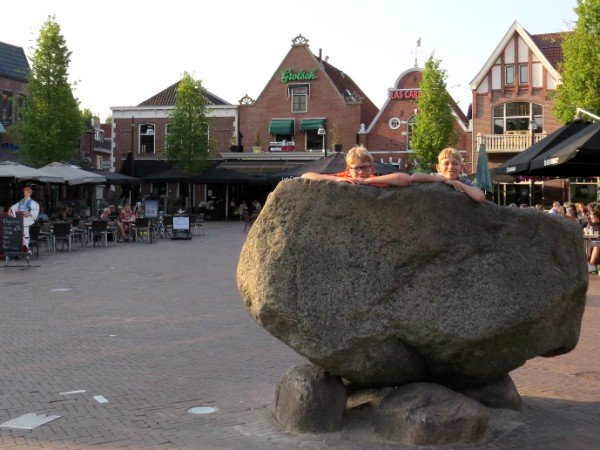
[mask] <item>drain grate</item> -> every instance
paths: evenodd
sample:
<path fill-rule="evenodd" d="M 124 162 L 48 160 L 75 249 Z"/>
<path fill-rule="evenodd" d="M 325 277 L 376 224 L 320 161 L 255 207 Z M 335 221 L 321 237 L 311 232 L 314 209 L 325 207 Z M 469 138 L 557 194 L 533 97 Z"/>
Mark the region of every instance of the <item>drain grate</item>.
<path fill-rule="evenodd" d="M 0 427 L 17 429 L 30 430 L 45 424 L 56 419 L 62 417 L 58 415 L 46 415 L 31 413 L 26 414 L 16 418 L 0 424 Z"/>

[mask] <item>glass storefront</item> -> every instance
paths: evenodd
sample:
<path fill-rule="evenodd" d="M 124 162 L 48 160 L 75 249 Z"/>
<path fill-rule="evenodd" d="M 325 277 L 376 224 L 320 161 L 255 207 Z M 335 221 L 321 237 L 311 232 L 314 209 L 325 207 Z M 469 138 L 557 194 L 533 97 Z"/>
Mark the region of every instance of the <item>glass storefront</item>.
<path fill-rule="evenodd" d="M 598 183 L 597 178 L 570 178 L 569 195 L 569 200 L 574 203 L 584 202 L 582 203 L 598 202 Z"/>

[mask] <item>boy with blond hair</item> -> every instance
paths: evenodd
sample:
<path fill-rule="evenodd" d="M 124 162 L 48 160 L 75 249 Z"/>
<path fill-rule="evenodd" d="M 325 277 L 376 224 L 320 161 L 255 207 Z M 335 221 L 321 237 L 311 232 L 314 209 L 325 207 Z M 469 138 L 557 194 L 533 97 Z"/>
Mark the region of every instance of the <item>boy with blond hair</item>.
<path fill-rule="evenodd" d="M 445 148 L 438 154 L 438 162 L 436 166 L 438 173 L 434 174 L 415 173 L 411 177 L 412 182 L 421 183 L 425 183 L 442 182 L 452 186 L 456 191 L 465 193 L 473 200 L 480 203 L 485 200 L 485 193 L 472 184 L 468 178 L 461 176 L 462 166 L 462 158 L 459 152 L 453 148 Z"/>
<path fill-rule="evenodd" d="M 372 156 L 364 146 L 356 146 L 349 150 L 346 156 L 346 171 L 331 175 L 312 172 L 305 173 L 300 177 L 311 180 L 318 180 L 342 182 L 380 187 L 393 186 L 408 186 L 411 182 L 411 178 L 408 174 L 399 172 L 395 173 L 380 175 L 375 175 L 375 164 Z"/>

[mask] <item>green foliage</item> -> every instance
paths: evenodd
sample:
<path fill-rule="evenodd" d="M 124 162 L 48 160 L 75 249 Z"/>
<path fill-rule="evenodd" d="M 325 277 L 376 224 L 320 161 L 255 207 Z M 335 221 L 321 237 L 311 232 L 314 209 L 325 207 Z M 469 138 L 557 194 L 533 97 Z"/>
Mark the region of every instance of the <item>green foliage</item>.
<path fill-rule="evenodd" d="M 585 109 L 596 114 L 600 114 L 600 0 L 578 0 L 575 8 L 578 18 L 574 31 L 566 36 L 563 43 L 563 51 L 564 59 L 558 68 L 562 78 L 562 84 L 557 87 L 554 115 L 564 123 L 572 120 L 578 107 Z"/>
<path fill-rule="evenodd" d="M 108 115 L 105 120 L 104 123 L 107 124 L 111 124 L 113 123 L 113 119 L 112 115 Z"/>
<path fill-rule="evenodd" d="M 169 125 L 169 132 L 167 136 L 165 152 L 168 162 L 189 174 L 201 172 L 208 164 L 210 144 L 208 133 L 209 129 L 207 118 L 207 100 L 204 94 L 204 90 L 199 80 L 195 80 L 188 72 L 184 72 L 176 93 L 175 106 L 172 119 Z"/>
<path fill-rule="evenodd" d="M 454 145 L 458 138 L 454 128 L 454 119 L 452 115 L 451 99 L 446 89 L 446 72 L 440 68 L 441 60 L 435 59 L 432 54 L 426 62 L 422 75 L 422 81 L 420 85 L 420 92 L 417 102 L 418 113 L 413 130 L 412 143 L 413 150 L 418 162 L 417 166 L 419 171 L 430 172 L 434 170 L 438 154 L 443 148 Z"/>
<path fill-rule="evenodd" d="M 261 145 L 261 139 L 260 132 L 257 128 L 255 135 L 253 145 L 255 147 L 260 147 Z"/>
<path fill-rule="evenodd" d="M 68 70 L 71 54 L 60 31 L 60 27 L 53 16 L 49 16 L 47 21 L 43 24 L 37 39 L 37 47 L 31 60 L 32 66 L 28 80 L 29 95 L 23 111 L 23 120 L 16 128 L 23 154 L 29 164 L 39 167 L 55 161 L 64 161 L 74 157 L 77 151 L 79 140 L 83 131 L 83 120 L 77 99 L 73 95 L 72 88 L 68 81 Z"/>

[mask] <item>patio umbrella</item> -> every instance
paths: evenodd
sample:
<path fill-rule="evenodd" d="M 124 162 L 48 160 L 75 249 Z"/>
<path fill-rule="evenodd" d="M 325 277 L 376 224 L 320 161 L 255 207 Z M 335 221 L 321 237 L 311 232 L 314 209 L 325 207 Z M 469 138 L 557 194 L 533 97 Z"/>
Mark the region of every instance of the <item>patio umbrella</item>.
<path fill-rule="evenodd" d="M 91 169 L 83 169 L 89 172 L 97 174 L 106 177 L 106 183 L 112 185 L 137 184 L 142 184 L 143 180 L 139 178 L 133 177 L 123 174 L 116 172 L 98 171 Z"/>
<path fill-rule="evenodd" d="M 335 154 L 312 161 L 297 167 L 270 174 L 268 176 L 268 180 L 276 183 L 286 179 L 298 177 L 307 172 L 314 172 L 322 174 L 334 174 L 346 171 L 346 166 L 345 155 L 341 153 L 335 153 Z M 375 163 L 375 174 L 380 175 L 398 172 L 399 170 L 395 165 L 380 163 Z"/>
<path fill-rule="evenodd" d="M 37 181 L 45 183 L 63 183 L 64 181 L 63 177 L 52 175 L 52 174 L 40 169 L 36 169 L 13 161 L 0 161 L 0 178 L 9 179 L 16 181 Z"/>
<path fill-rule="evenodd" d="M 480 144 L 479 150 L 476 175 L 474 184 L 479 188 L 488 193 L 493 193 L 493 188 L 491 178 L 491 174 L 488 165 L 488 160 L 487 155 L 486 148 L 485 144 Z"/>
<path fill-rule="evenodd" d="M 600 121 L 592 124 L 553 147 L 543 154 L 533 159 L 530 164 L 530 174 L 538 176 L 552 176 L 564 178 L 569 177 L 579 177 L 600 176 Z"/>
<path fill-rule="evenodd" d="M 499 174 L 520 175 L 528 175 L 531 161 L 535 158 L 546 153 L 555 146 L 589 126 L 590 122 L 579 120 L 574 120 L 551 133 L 546 137 L 524 151 L 519 153 L 495 169 L 495 173 Z"/>
<path fill-rule="evenodd" d="M 49 173 L 61 177 L 70 185 L 93 184 L 102 184 L 106 183 L 106 177 L 66 164 L 58 162 L 53 162 L 39 169 Z"/>

